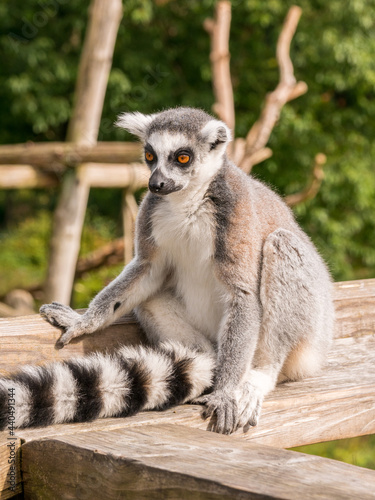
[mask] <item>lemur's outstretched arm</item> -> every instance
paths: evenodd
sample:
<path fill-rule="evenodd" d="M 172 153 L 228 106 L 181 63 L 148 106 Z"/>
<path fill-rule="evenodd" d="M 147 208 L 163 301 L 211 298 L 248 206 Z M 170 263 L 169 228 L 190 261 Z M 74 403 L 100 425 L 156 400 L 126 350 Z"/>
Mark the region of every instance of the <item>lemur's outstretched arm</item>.
<path fill-rule="evenodd" d="M 164 276 L 164 264 L 157 255 L 151 261 L 136 258 L 126 266 L 122 273 L 98 294 L 93 300 L 84 314 L 80 315 L 68 306 L 55 302 L 41 306 L 40 313 L 52 325 L 64 330 L 55 347 L 61 348 L 68 343 L 75 337 L 95 332 L 107 326 L 123 315 L 131 312 L 133 308 L 144 301 L 159 289 L 163 282 Z"/>

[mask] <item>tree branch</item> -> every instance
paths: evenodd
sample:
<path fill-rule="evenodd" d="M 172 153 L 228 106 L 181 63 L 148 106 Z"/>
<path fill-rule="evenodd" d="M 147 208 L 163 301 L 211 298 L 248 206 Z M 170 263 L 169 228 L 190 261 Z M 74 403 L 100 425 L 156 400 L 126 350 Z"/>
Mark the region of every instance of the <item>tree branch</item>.
<path fill-rule="evenodd" d="M 292 207 L 305 201 L 311 199 L 315 197 L 319 190 L 324 177 L 323 165 L 326 163 L 326 156 L 322 153 L 318 153 L 315 158 L 312 174 L 312 178 L 309 184 L 306 188 L 299 192 L 291 195 L 286 196 L 284 199 L 287 204 Z"/>
<path fill-rule="evenodd" d="M 234 137 L 235 115 L 233 93 L 230 70 L 230 61 L 229 42 L 231 18 L 231 3 L 228 1 L 219 1 L 216 6 L 215 16 L 215 20 L 207 19 L 204 23 L 204 27 L 210 35 L 211 41 L 211 50 L 210 57 L 212 69 L 213 87 L 216 101 L 212 108 L 220 119 L 224 121 L 232 131 Z"/>
<path fill-rule="evenodd" d="M 260 117 L 254 124 L 250 130 L 246 138 L 246 146 L 244 155 L 239 165 L 243 170 L 249 173 L 254 165 L 260 161 L 257 157 L 258 152 L 266 146 L 272 131 L 279 118 L 282 107 L 289 101 L 303 94 L 307 91 L 307 85 L 303 82 L 296 82 L 293 69 L 293 65 L 289 55 L 291 42 L 297 27 L 302 12 L 300 7 L 292 6 L 289 10 L 277 43 L 277 59 L 279 67 L 280 76 L 279 83 L 274 91 L 267 95 L 264 107 Z"/>

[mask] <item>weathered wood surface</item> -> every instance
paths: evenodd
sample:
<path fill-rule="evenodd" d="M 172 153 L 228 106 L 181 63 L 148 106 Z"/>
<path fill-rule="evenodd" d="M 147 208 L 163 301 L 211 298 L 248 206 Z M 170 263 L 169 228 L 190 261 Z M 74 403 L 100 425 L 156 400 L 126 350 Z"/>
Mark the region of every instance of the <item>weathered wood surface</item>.
<path fill-rule="evenodd" d="M 235 433 L 234 437 L 257 443 L 286 448 L 324 441 L 375 433 L 375 336 L 367 336 L 360 339 L 337 339 L 329 357 L 327 366 L 319 376 L 309 378 L 302 381 L 281 384 L 265 399 L 259 424 L 245 433 L 240 429 Z M 144 425 L 148 423 L 175 423 L 190 427 L 206 430 L 209 424 L 200 418 L 200 407 L 195 405 L 184 405 L 160 412 L 145 412 L 123 419 L 102 419 L 86 424 L 68 424 L 51 426 L 44 429 L 26 429 L 17 431 L 18 436 L 27 441 L 49 436 L 74 434 L 83 431 L 121 429 L 128 427 Z"/>
<path fill-rule="evenodd" d="M 131 186 L 133 190 L 147 186 L 150 173 L 148 168 L 144 165 L 140 163 L 120 164 L 87 163 L 81 169 L 85 175 L 85 181 L 90 187 L 111 188 L 127 188 Z M 59 185 L 61 180 L 61 175 L 58 173 L 46 172 L 35 166 L 27 165 L 0 165 L 0 189 L 38 188 L 55 187 Z"/>
<path fill-rule="evenodd" d="M 56 351 L 54 345 L 59 335 L 59 331 L 44 321 L 37 315 L 9 319 L 0 317 L 0 370 L 12 370 L 21 364 L 45 362 L 50 360 L 63 359 L 76 355 L 88 353 L 94 350 L 113 350 L 118 344 L 144 341 L 144 337 L 137 338 L 139 328 L 132 315 L 123 317 L 112 326 L 94 334 L 81 337 L 75 340 L 61 351 Z M 334 295 L 337 319 L 336 324 L 336 338 L 352 337 L 357 338 L 375 333 L 375 279 L 335 283 Z"/>
<path fill-rule="evenodd" d="M 338 337 L 358 336 L 370 334 L 375 334 L 375 279 L 370 279 L 366 280 L 359 280 L 334 283 L 334 300 L 336 312 L 336 325 L 335 336 Z"/>
<path fill-rule="evenodd" d="M 23 471 L 25 495 L 30 499 L 57 499 L 80 498 L 127 499 L 153 499 L 157 498 L 180 499 L 247 499 L 262 498 L 285 499 L 374 499 L 375 472 L 339 462 L 309 455 L 248 443 L 235 441 L 229 437 L 170 425 L 151 426 L 105 432 L 91 432 L 30 442 L 23 446 Z"/>
<path fill-rule="evenodd" d="M 20 469 L 20 449 L 21 443 L 19 438 L 14 439 L 7 433 L 1 433 L 2 435 L 0 439 L 0 500 L 5 500 L 14 496 L 22 491 L 22 485 Z M 15 443 L 15 450 L 16 458 L 15 456 L 16 464 L 15 463 L 16 471 L 15 477 L 16 481 L 16 486 L 14 491 L 11 490 L 9 481 L 10 479 L 8 475 L 11 464 L 7 461 L 12 460 L 13 456 L 11 456 L 11 446 L 14 441 Z"/>
<path fill-rule="evenodd" d="M 146 340 L 132 316 L 123 318 L 102 332 L 98 332 L 74 340 L 62 350 L 55 349 L 55 344 L 61 332 L 47 323 L 38 315 L 33 315 L 15 318 L 0 318 L 0 372 L 13 371 L 21 365 L 28 364 L 43 363 L 85 354 L 96 351 L 105 352 L 112 352 L 121 344 L 136 344 Z"/>
<path fill-rule="evenodd" d="M 34 165 L 42 169 L 49 171 L 57 171 L 64 170 L 67 166 L 73 167 L 82 163 L 89 163 L 93 162 L 104 163 L 127 163 L 138 162 L 142 154 L 141 144 L 134 142 L 97 142 L 93 141 L 88 144 L 79 144 L 72 142 L 27 143 L 10 145 L 0 145 L 0 171 L 3 165 Z"/>
<path fill-rule="evenodd" d="M 115 164 L 89 163 L 84 165 L 83 169 L 86 181 L 91 187 L 112 188 L 131 188 L 133 191 L 147 186 L 150 175 L 150 170 L 145 165 L 140 163 L 122 164 Z"/>
<path fill-rule="evenodd" d="M 328 357 L 328 365 L 320 375 L 300 382 L 280 384 L 269 396 L 264 403 L 260 424 L 246 433 L 240 430 L 233 435 L 236 440 L 285 448 L 322 441 L 375 433 L 375 308 L 375 280 L 361 281 L 335 284 L 335 303 L 338 317 L 335 342 Z M 53 349 L 60 332 L 41 319 L 38 315 L 0 320 L 0 369 L 11 370 L 22 364 L 64 359 L 97 350 L 110 351 L 123 343 L 136 343 L 145 340 L 132 316 L 122 318 L 116 323 L 102 332 L 82 337 L 60 351 Z M 45 437 L 65 437 L 94 432 L 108 433 L 117 431 L 121 433 L 130 428 L 139 427 L 152 423 L 159 424 L 171 423 L 191 428 L 207 429 L 207 423 L 200 418 L 200 407 L 193 405 L 185 405 L 161 412 L 146 412 L 124 419 L 103 419 L 87 424 L 69 424 L 52 426 L 42 429 L 17 430 L 17 438 L 27 442 L 35 441 Z M 7 436 L 6 432 L 1 434 L 2 443 L 6 442 Z M 0 465 L 6 470 L 5 454 Z"/>
<path fill-rule="evenodd" d="M 28 165 L 0 165 L 0 189 L 11 189 L 44 188 L 57 186 L 59 182 L 58 176 L 53 173 L 41 171 L 41 170 L 34 166 Z"/>

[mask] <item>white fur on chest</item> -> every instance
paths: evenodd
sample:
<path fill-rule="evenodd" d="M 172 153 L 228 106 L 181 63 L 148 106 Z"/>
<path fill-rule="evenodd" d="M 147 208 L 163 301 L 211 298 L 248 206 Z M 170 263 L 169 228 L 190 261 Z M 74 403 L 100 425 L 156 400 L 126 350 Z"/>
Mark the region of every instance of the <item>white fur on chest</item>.
<path fill-rule="evenodd" d="M 190 203 L 180 203 L 166 199 L 156 208 L 152 217 L 153 237 L 156 243 L 173 272 L 172 284 L 176 291 L 176 295 L 180 297 L 186 309 L 188 319 L 193 326 L 213 340 L 217 338 L 220 322 L 224 313 L 224 303 L 223 298 L 225 294 L 223 286 L 215 276 L 213 257 L 215 249 L 215 237 L 213 216 L 209 207 L 202 199 L 198 204 Z"/>

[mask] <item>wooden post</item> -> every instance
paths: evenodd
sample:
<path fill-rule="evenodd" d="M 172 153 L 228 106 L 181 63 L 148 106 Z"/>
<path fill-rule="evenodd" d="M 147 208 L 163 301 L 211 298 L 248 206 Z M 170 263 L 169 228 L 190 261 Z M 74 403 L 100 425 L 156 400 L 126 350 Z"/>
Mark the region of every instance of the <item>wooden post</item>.
<path fill-rule="evenodd" d="M 124 250 L 124 261 L 126 265 L 132 260 L 133 256 L 133 246 L 134 236 L 135 220 L 137 215 L 138 207 L 131 188 L 126 188 L 123 192 L 122 212 L 123 226 Z"/>
<path fill-rule="evenodd" d="M 122 14 L 122 0 L 93 0 L 90 7 L 89 21 L 81 57 L 75 93 L 75 104 L 67 135 L 67 141 L 78 143 L 89 147 L 96 143 L 97 139 L 105 94 L 118 29 Z M 60 199 L 55 213 L 50 251 L 50 257 L 45 288 L 45 301 L 55 300 L 66 304 L 70 302 L 71 295 L 82 230 L 89 192 L 89 185 L 85 180 L 83 165 L 66 173 L 63 181 Z"/>

